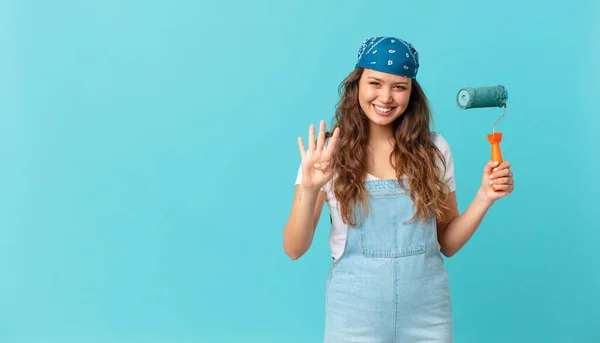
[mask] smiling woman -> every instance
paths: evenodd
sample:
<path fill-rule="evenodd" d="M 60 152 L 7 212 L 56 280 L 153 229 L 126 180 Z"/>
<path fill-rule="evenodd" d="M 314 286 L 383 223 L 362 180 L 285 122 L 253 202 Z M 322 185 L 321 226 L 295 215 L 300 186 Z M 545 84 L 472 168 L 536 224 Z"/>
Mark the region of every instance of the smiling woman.
<path fill-rule="evenodd" d="M 356 67 L 341 84 L 341 98 L 335 114 L 336 123 L 332 135 L 327 134 L 323 120 L 316 140 L 314 125 L 309 127 L 308 151 L 302 139 L 298 139 L 302 161 L 296 181 L 296 195 L 283 235 L 284 251 L 293 259 L 299 259 L 311 245 L 324 203 L 328 205 L 331 215 L 330 245 L 334 261 L 328 277 L 326 295 L 325 342 L 419 342 L 424 341 L 449 342 L 453 341 L 452 314 L 448 278 L 442 256 L 452 256 L 469 240 L 494 201 L 509 194 L 514 187 L 508 161 L 499 166 L 488 163 L 484 168 L 481 186 L 471 205 L 462 215 L 458 213 L 455 190 L 454 167 L 449 146 L 442 136 L 430 130 L 431 114 L 428 101 L 416 78 L 419 65 L 417 51 L 410 43 L 395 37 L 378 37 L 366 40 L 360 48 Z M 491 189 L 490 183 L 494 184 L 498 191 Z"/>
<path fill-rule="evenodd" d="M 384 73 L 369 69 L 365 69 L 363 73 L 361 80 L 363 90 L 360 94 L 359 102 L 368 118 L 374 123 L 384 126 L 392 122 L 404 112 L 408 105 L 411 92 L 411 79 L 405 77 Z"/>

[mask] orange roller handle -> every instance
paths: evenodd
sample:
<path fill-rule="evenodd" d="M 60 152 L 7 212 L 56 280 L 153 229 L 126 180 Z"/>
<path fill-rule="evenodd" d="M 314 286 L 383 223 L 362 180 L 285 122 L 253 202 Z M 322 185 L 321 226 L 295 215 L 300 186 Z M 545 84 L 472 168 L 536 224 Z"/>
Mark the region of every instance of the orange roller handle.
<path fill-rule="evenodd" d="M 487 137 L 488 141 L 491 145 L 492 149 L 491 157 L 491 161 L 498 162 L 499 164 L 503 162 L 501 149 L 500 148 L 500 143 L 502 139 L 502 133 L 500 132 L 494 132 L 496 133 L 488 134 Z"/>
<path fill-rule="evenodd" d="M 487 137 L 488 141 L 491 145 L 491 160 L 495 162 L 498 162 L 498 165 L 502 163 L 503 161 L 502 154 L 500 146 L 500 143 L 502 139 L 502 133 L 500 132 L 494 132 L 496 133 L 488 134 Z M 496 191 L 500 191 L 495 189 L 493 187 L 493 186 L 490 188 Z"/>

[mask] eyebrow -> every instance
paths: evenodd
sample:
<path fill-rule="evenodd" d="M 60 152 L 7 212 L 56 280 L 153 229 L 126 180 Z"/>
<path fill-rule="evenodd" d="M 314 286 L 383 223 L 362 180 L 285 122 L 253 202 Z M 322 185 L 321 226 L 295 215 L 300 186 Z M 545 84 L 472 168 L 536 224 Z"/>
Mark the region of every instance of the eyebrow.
<path fill-rule="evenodd" d="M 369 77 L 367 78 L 372 79 L 380 82 L 384 82 L 384 81 L 378 78 L 374 77 Z M 408 84 L 408 82 L 404 81 L 400 81 L 402 82 L 398 82 L 395 84 Z"/>

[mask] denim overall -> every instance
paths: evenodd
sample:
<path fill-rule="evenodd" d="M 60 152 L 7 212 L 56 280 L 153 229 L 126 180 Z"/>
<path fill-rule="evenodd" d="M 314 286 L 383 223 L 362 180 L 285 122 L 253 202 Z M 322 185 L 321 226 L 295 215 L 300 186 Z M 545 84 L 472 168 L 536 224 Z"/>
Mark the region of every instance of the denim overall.
<path fill-rule="evenodd" d="M 327 280 L 326 297 L 325 343 L 339 343 L 346 342 L 363 343 L 428 342 L 449 343 L 453 340 L 450 290 L 445 266 L 438 248 L 435 217 L 421 224 L 418 219 L 405 223 L 414 213 L 412 200 L 400 187 L 396 179 L 365 181 L 366 189 L 370 195 L 368 211 L 356 227 L 348 227 L 345 249 L 341 257 L 334 261 Z"/>

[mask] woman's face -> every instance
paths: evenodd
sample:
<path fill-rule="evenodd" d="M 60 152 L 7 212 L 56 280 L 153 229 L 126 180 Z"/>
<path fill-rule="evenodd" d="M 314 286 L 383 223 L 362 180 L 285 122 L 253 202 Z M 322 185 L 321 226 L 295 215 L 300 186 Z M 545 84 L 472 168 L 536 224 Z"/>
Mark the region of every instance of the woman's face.
<path fill-rule="evenodd" d="M 395 75 L 376 71 L 368 69 L 364 69 L 359 84 L 359 103 L 362 109 L 372 123 L 383 126 L 386 126 L 391 124 L 404 113 L 408 105 L 411 92 L 412 79 L 405 77 Z"/>

